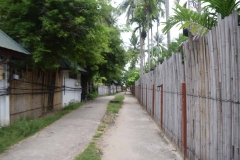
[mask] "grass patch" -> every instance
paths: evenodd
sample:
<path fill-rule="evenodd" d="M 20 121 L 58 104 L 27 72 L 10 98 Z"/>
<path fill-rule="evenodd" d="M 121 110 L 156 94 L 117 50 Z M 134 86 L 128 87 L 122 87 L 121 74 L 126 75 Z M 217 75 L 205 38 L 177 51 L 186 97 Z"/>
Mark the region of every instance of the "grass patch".
<path fill-rule="evenodd" d="M 106 125 L 102 123 L 101 123 L 98 128 L 98 131 L 104 131 L 106 127 Z"/>
<path fill-rule="evenodd" d="M 101 160 L 100 153 L 99 155 L 100 149 L 96 146 L 95 142 L 91 142 L 88 146 L 84 151 L 84 152 L 75 158 L 75 160 Z"/>
<path fill-rule="evenodd" d="M 124 97 L 124 95 L 116 95 L 114 99 L 112 100 L 117 101 L 119 101 L 119 103 L 109 103 L 107 109 L 107 113 L 108 111 L 111 115 L 111 113 L 116 114 L 118 113 L 120 108 L 121 108 Z"/>
<path fill-rule="evenodd" d="M 93 138 L 96 139 L 100 138 L 101 137 L 103 133 L 99 132 L 95 134 Z"/>
<path fill-rule="evenodd" d="M 105 114 L 101 123 L 98 128 L 97 133 L 93 136 L 93 140 L 92 141 L 84 151 L 75 158 L 75 160 L 101 160 L 101 151 L 97 146 L 98 141 L 99 139 L 104 133 L 109 126 L 113 124 L 116 116 L 114 115 L 117 113 L 118 113 L 122 105 L 124 97 L 124 95 L 120 94 L 119 94 L 115 96 L 114 100 L 118 100 L 120 102 L 118 103 L 109 103 Z"/>
<path fill-rule="evenodd" d="M 71 104 L 59 112 L 53 115 L 47 116 L 42 118 L 34 119 L 20 119 L 16 122 L 8 126 L 4 127 L 0 129 L 0 153 L 4 152 L 7 149 L 11 146 L 28 137 L 34 134 L 59 119 L 63 116 L 76 109 L 80 107 L 79 106 L 83 104 L 84 103 L 73 103 L 75 104 Z"/>

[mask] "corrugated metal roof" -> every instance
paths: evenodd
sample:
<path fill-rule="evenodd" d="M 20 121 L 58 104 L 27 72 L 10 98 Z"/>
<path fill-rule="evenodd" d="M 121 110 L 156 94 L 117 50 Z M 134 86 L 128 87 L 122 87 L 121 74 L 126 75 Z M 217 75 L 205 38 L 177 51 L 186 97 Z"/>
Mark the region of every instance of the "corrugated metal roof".
<path fill-rule="evenodd" d="M 19 44 L 6 34 L 1 30 L 0 31 L 0 47 L 15 51 L 25 54 L 31 54 Z"/>
<path fill-rule="evenodd" d="M 59 61 L 60 68 L 70 69 L 70 68 L 74 66 L 65 59 L 63 59 Z M 80 66 L 78 64 L 76 67 L 78 71 L 84 72 L 88 73 L 89 72 Z"/>
<path fill-rule="evenodd" d="M 77 67 L 78 71 L 87 72 L 85 73 L 89 72 L 83 68 L 82 67 L 78 65 Z"/>

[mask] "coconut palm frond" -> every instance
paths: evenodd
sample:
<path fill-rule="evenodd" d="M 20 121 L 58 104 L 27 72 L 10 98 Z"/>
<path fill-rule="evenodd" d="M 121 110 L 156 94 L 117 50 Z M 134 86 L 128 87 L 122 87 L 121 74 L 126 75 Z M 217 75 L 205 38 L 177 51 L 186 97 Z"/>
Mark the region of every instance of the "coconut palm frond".
<path fill-rule="evenodd" d="M 190 31 L 194 34 L 199 30 L 201 31 L 200 35 L 201 35 L 211 29 L 217 22 L 216 18 L 213 17 L 206 13 L 201 14 L 201 13 L 191 10 L 183 6 L 181 6 L 177 3 L 175 3 L 176 7 L 177 8 L 173 8 L 173 10 L 175 14 L 166 21 L 168 22 L 163 22 L 165 25 L 166 26 L 162 29 L 163 33 L 167 33 L 173 26 L 180 26 L 180 28 L 188 28 L 190 25 L 191 27 Z"/>
<path fill-rule="evenodd" d="M 214 14 L 216 17 L 218 13 L 220 13 L 222 17 L 223 18 L 231 14 L 232 14 L 233 10 L 235 10 L 239 9 L 240 3 L 240 1 L 238 0 L 201 0 L 202 4 L 206 6 L 204 8 L 203 6 L 203 11 L 206 12 L 208 12 Z"/>

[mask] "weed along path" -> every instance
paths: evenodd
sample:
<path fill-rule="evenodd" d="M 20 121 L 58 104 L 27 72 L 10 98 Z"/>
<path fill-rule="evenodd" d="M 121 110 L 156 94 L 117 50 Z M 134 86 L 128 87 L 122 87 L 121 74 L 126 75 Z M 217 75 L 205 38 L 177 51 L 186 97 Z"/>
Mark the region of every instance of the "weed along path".
<path fill-rule="evenodd" d="M 105 113 L 107 105 L 110 100 L 114 98 L 114 96 L 107 96 L 98 98 L 81 106 L 81 107 L 66 115 L 51 125 L 47 127 L 41 131 L 15 145 L 0 155 L 0 160 L 72 160 L 87 147 L 93 136 L 96 132 L 99 125 Z"/>
<path fill-rule="evenodd" d="M 182 159 L 178 153 L 175 149 L 163 135 L 159 129 L 148 114 L 141 107 L 135 98 L 128 92 L 125 95 L 124 102 L 119 114 L 118 118 L 116 118 L 115 125 L 111 127 L 103 136 L 99 143 L 103 154 L 102 156 L 102 160 L 180 160 Z"/>

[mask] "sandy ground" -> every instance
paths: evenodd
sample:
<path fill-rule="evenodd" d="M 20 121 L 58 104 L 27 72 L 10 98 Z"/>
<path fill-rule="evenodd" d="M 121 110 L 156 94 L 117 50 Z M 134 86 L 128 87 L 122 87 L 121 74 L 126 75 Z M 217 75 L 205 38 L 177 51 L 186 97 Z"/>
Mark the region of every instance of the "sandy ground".
<path fill-rule="evenodd" d="M 140 105 L 134 97 L 128 93 L 125 96 L 124 103 L 117 119 L 115 123 L 104 135 L 100 141 L 100 148 L 102 149 L 103 153 L 102 159 L 105 160 L 181 160 L 181 157 L 173 146 L 169 142 L 164 136 L 148 114 L 142 109 Z"/>
<path fill-rule="evenodd" d="M 93 136 L 96 132 L 99 125 L 105 113 L 107 105 L 110 100 L 114 98 L 114 96 L 109 96 L 105 97 L 102 97 L 95 100 L 87 103 L 82 106 L 78 109 L 66 115 L 59 120 L 44 129 L 36 134 L 24 140 L 10 148 L 9 150 L 0 155 L 0 160 L 71 160 L 73 159 L 87 147 Z"/>

